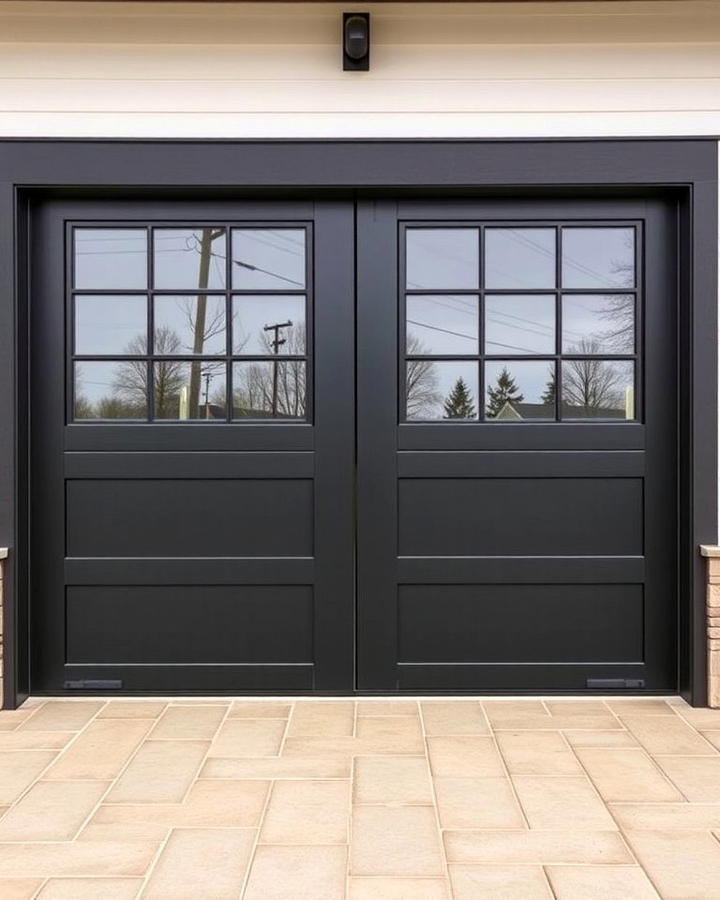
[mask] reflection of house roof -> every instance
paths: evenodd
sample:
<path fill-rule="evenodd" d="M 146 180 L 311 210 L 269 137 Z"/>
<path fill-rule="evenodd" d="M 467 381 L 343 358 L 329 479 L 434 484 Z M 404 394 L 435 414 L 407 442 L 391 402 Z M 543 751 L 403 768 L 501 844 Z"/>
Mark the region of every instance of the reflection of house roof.
<path fill-rule="evenodd" d="M 507 400 L 495 417 L 496 420 L 510 420 L 541 419 L 554 418 L 549 414 L 549 406 L 539 403 L 513 403 Z M 572 406 L 565 404 L 563 408 L 564 415 L 571 418 L 591 418 L 622 419 L 626 418 L 625 410 L 620 408 Z"/>

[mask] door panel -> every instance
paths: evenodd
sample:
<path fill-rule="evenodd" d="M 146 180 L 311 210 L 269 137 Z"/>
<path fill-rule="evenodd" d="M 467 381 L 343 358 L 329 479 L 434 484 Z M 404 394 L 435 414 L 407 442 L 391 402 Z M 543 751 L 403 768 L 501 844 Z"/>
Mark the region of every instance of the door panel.
<path fill-rule="evenodd" d="M 32 690 L 54 692 L 100 680 L 126 691 L 347 691 L 353 689 L 353 210 L 347 203 L 52 202 L 35 210 L 32 310 Z"/>
<path fill-rule="evenodd" d="M 596 678 L 653 690 L 675 690 L 676 604 L 676 318 L 672 212 L 657 202 L 494 201 L 474 202 L 366 201 L 358 210 L 358 396 L 358 677 L 361 690 L 585 690 Z"/>

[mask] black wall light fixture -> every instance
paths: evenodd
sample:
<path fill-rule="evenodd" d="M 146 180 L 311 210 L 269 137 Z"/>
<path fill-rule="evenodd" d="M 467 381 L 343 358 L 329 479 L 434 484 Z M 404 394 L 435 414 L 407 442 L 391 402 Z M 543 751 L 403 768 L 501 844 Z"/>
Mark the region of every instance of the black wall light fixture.
<path fill-rule="evenodd" d="M 343 71 L 368 71 L 370 56 L 370 13 L 343 13 Z"/>

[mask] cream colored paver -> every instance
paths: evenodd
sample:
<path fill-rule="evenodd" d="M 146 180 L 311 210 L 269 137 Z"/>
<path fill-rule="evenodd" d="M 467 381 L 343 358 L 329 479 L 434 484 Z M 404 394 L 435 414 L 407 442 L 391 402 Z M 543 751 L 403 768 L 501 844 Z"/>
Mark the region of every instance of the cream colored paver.
<path fill-rule="evenodd" d="M 0 731 L 6 731 L 13 730 L 24 723 L 32 716 L 38 713 L 43 704 L 30 701 L 26 701 L 22 706 L 14 710 L 3 710 L 0 716 Z"/>
<path fill-rule="evenodd" d="M 645 748 L 653 755 L 717 755 L 720 761 L 720 755 L 696 730 L 677 716 L 672 717 L 645 715 L 622 716 L 621 721 Z"/>
<path fill-rule="evenodd" d="M 452 737 L 432 737 L 427 739 L 428 751 L 433 776 L 466 777 L 500 776 L 505 774 L 501 759 L 493 739 L 489 737 L 461 736 Z"/>
<path fill-rule="evenodd" d="M 607 716 L 608 712 L 608 707 L 603 700 L 587 699 L 575 699 L 569 700 L 562 699 L 558 700 L 547 700 L 543 702 L 550 715 L 573 716 L 577 716 L 600 715 Z"/>
<path fill-rule="evenodd" d="M 507 777 L 464 778 L 444 777 L 436 777 L 434 781 L 441 827 L 446 828 L 480 828 L 497 829 L 526 827 L 524 820 Z"/>
<path fill-rule="evenodd" d="M 357 717 L 374 716 L 415 716 L 419 715 L 419 710 L 417 701 L 407 700 L 361 700 L 356 703 Z"/>
<path fill-rule="evenodd" d="M 192 783 L 209 748 L 209 742 L 197 741 L 145 741 L 108 794 L 107 802 L 118 803 L 169 803 L 180 802 Z"/>
<path fill-rule="evenodd" d="M 42 781 L 33 785 L 27 793 L 0 821 L 0 842 L 17 841 L 69 841 L 75 836 L 106 790 L 109 782 L 52 782 Z"/>
<path fill-rule="evenodd" d="M 565 730 L 564 737 L 572 747 L 613 747 L 617 748 L 628 747 L 639 747 L 638 743 L 634 736 L 626 731 L 579 731 Z"/>
<path fill-rule="evenodd" d="M 38 900 L 135 900 L 144 884 L 143 879 L 135 878 L 116 879 L 110 878 L 68 878 L 66 879 L 51 879 L 47 882 L 38 896 Z"/>
<path fill-rule="evenodd" d="M 573 828 L 579 831 L 613 830 L 616 826 L 606 807 L 586 777 L 513 776 L 513 780 L 520 802 L 531 828 L 566 831 Z"/>
<path fill-rule="evenodd" d="M 430 878 L 395 878 L 373 877 L 352 877 L 350 881 L 349 900 L 449 900 L 450 895 L 447 882 L 442 879 Z"/>
<path fill-rule="evenodd" d="M 356 733 L 360 746 L 364 743 L 388 751 L 421 753 L 425 751 L 421 726 L 419 717 L 363 717 L 357 720 Z"/>
<path fill-rule="evenodd" d="M 168 706 L 167 702 L 143 700 L 111 700 L 107 704 L 98 714 L 97 718 L 129 718 L 133 719 L 142 718 L 148 718 L 155 719 L 159 717 Z"/>
<path fill-rule="evenodd" d="M 673 708 L 664 699 L 642 698 L 629 698 L 627 699 L 610 699 L 606 701 L 607 706 L 615 713 L 620 716 L 629 715 L 675 715 Z"/>
<path fill-rule="evenodd" d="M 694 708 L 684 703 L 673 707 L 682 718 L 688 722 L 694 727 L 702 731 L 715 729 L 720 731 L 720 709 L 698 708 Z"/>
<path fill-rule="evenodd" d="M 552 900 L 552 894 L 542 868 L 538 866 L 528 866 L 462 865 L 454 864 L 449 867 L 451 881 L 453 890 L 454 900 Z"/>
<path fill-rule="evenodd" d="M 57 731 L 43 732 L 14 730 L 16 731 L 0 732 L 0 752 L 7 750 L 23 750 L 62 749 L 72 740 L 77 737 L 77 732 L 61 732 Z"/>
<path fill-rule="evenodd" d="M 689 801 L 694 802 L 715 802 L 720 803 L 720 755 L 713 757 L 659 757 L 658 763 L 664 771 Z"/>
<path fill-rule="evenodd" d="M 204 779 L 231 779 L 272 778 L 276 779 L 319 778 L 325 779 L 334 778 L 346 778 L 350 776 L 350 756 L 343 757 L 311 757 L 293 756 L 246 758 L 208 758 L 201 771 L 200 777 Z"/>
<path fill-rule="evenodd" d="M 705 739 L 715 748 L 720 750 L 720 730 L 714 731 L 703 731 L 702 734 Z M 2 745 L 1 736 L 0 737 L 0 749 L 2 749 Z"/>
<path fill-rule="evenodd" d="M 335 737 L 313 737 L 287 738 L 283 745 L 283 757 L 328 758 L 347 759 L 359 755 L 394 755 L 405 754 L 417 756 L 425 751 L 423 739 L 395 733 L 382 735 L 376 725 L 374 737 L 359 738 L 343 736 Z M 358 728 L 364 722 L 376 720 L 366 717 L 358 720 Z M 405 717 L 407 721 L 412 721 L 411 717 Z"/>
<path fill-rule="evenodd" d="M 157 852 L 159 845 L 155 843 L 131 842 L 85 842 L 76 841 L 52 843 L 0 843 L 0 877 L 36 877 L 144 875 Z"/>
<path fill-rule="evenodd" d="M 79 731 L 101 710 L 104 704 L 103 702 L 82 701 L 48 701 L 33 715 L 20 725 L 20 728 L 38 731 Z"/>
<path fill-rule="evenodd" d="M 347 847 L 341 846 L 284 846 L 262 845 L 257 848 L 243 900 L 341 900 L 345 896 Z"/>
<path fill-rule="evenodd" d="M 228 717 L 233 718 L 288 718 L 292 708 L 292 704 L 268 701 L 235 701 L 231 706 Z"/>
<path fill-rule="evenodd" d="M 370 757 L 356 757 L 354 770 L 353 801 L 360 804 L 386 804 L 397 803 L 419 805 L 432 805 L 433 795 L 428 764 L 425 756 L 415 757 L 372 756 Z"/>
<path fill-rule="evenodd" d="M 343 781 L 300 780 L 296 781 L 279 781 L 274 784 L 260 833 L 259 842 L 267 844 L 321 844 L 348 843 L 349 797 L 349 786 Z"/>
<path fill-rule="evenodd" d="M 658 891 L 663 900 L 683 900 L 703 898 L 717 898 L 720 894 L 720 844 L 708 832 L 670 831 L 631 831 L 626 832 L 627 840 Z"/>
<path fill-rule="evenodd" d="M 529 699 L 527 700 L 483 700 L 481 704 L 492 724 L 500 723 L 508 719 L 515 719 L 519 717 L 549 717 L 549 712 L 541 700 Z"/>
<path fill-rule="evenodd" d="M 237 900 L 243 884 L 252 852 L 255 835 L 254 829 L 199 828 L 173 830 L 161 853 L 143 894 L 144 900 L 199 900 Z"/>
<path fill-rule="evenodd" d="M 574 754 L 568 747 L 561 735 L 547 732 L 502 732 L 497 734 L 497 741 L 503 758 L 511 775 L 583 775 L 582 768 Z"/>
<path fill-rule="evenodd" d="M 600 831 L 584 833 L 573 832 L 513 831 L 500 832 L 467 830 L 467 831 L 445 831 L 445 844 L 448 862 L 463 862 L 509 864 L 626 864 L 635 862 L 618 832 Z"/>
<path fill-rule="evenodd" d="M 508 717 L 492 723 L 493 729 L 497 731 L 548 730 L 552 731 L 572 729 L 577 730 L 621 730 L 622 726 L 616 718 L 608 713 L 607 715 L 580 715 L 574 714 L 545 716 L 535 715 Z"/>
<path fill-rule="evenodd" d="M 285 719 L 250 719 L 239 718 L 226 720 L 218 732 L 210 748 L 209 757 L 241 757 L 274 756 L 278 754 L 287 724 Z"/>
<path fill-rule="evenodd" d="M 720 804 L 677 803 L 610 803 L 610 811 L 621 828 L 636 830 L 677 830 L 681 829 L 700 830 L 708 830 L 720 828 Z"/>
<path fill-rule="evenodd" d="M 0 805 L 5 805 L 13 803 L 35 780 L 57 756 L 57 752 L 32 750 L 34 751 L 9 751 L 0 753 Z"/>
<path fill-rule="evenodd" d="M 288 735 L 293 737 L 310 736 L 321 734 L 327 736 L 349 736 L 353 735 L 354 719 L 354 704 L 350 702 L 331 702 L 309 701 L 295 704 L 289 724 Z"/>
<path fill-rule="evenodd" d="M 603 748 L 576 748 L 576 753 L 605 801 L 662 801 L 683 800 L 682 795 L 662 774 L 643 750 Z"/>
<path fill-rule="evenodd" d="M 103 824 L 94 817 L 91 821 L 84 826 L 77 837 L 77 841 L 88 842 L 123 842 L 136 841 L 161 845 L 168 837 L 171 829 L 171 825 L 147 821 L 137 820 L 124 824 Z M 124 809 L 127 807 L 119 806 L 118 808 Z"/>
<path fill-rule="evenodd" d="M 477 701 L 434 701 L 421 703 L 421 707 L 425 733 L 432 736 L 443 735 L 489 734 L 488 724 L 481 707 Z"/>
<path fill-rule="evenodd" d="M 414 876 L 425 875 L 434 876 L 443 874 L 443 864 L 435 815 L 432 807 L 384 807 L 356 806 L 353 811 L 352 838 L 350 861 L 351 875 L 389 875 Z"/>
<path fill-rule="evenodd" d="M 43 882 L 43 879 L 34 879 L 12 878 L 8 879 L 0 878 L 0 897 L 4 900 L 32 900 L 36 895 Z"/>
<path fill-rule="evenodd" d="M 609 866 L 597 867 L 551 866 L 546 870 L 557 900 L 624 900 L 658 900 L 658 895 L 642 869 L 638 867 L 615 867 Z"/>
<path fill-rule="evenodd" d="M 140 718 L 115 720 L 109 719 L 92 721 L 46 773 L 45 778 L 56 780 L 85 779 L 110 780 L 117 776 L 145 737 L 152 726 L 152 720 Z"/>
<path fill-rule="evenodd" d="M 211 705 L 191 707 L 169 707 L 158 720 L 150 734 L 150 739 L 155 740 L 167 739 L 174 740 L 211 740 L 215 735 L 226 713 L 225 708 Z"/>

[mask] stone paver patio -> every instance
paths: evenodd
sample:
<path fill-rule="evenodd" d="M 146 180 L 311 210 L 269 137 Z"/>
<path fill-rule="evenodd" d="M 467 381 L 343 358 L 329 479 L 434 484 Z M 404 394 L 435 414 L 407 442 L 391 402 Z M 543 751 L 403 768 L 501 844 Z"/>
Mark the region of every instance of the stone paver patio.
<path fill-rule="evenodd" d="M 5 900 L 127 900 L 141 896 L 145 900 L 344 900 L 536 900 L 613 900 L 720 898 L 720 711 L 693 710 L 679 699 L 628 699 L 347 700 L 30 700 L 18 711 L 0 712 L 0 899 Z"/>

